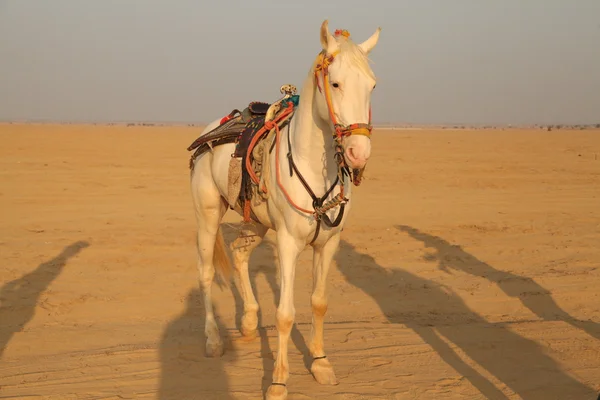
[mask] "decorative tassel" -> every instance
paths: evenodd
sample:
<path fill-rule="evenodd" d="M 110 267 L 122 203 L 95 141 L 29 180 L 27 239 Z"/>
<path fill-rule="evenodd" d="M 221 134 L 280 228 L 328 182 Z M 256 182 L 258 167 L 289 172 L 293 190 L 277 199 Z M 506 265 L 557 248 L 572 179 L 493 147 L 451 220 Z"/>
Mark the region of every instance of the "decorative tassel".
<path fill-rule="evenodd" d="M 348 31 L 344 29 L 336 29 L 334 35 L 337 36 L 341 35 L 344 36 L 345 38 L 349 38 L 350 34 L 349 31 Z"/>

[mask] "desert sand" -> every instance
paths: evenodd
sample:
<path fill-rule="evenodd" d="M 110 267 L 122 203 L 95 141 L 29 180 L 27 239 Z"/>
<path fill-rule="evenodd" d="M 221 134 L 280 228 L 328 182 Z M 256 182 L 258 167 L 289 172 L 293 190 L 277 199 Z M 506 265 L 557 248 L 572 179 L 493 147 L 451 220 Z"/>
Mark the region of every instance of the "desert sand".
<path fill-rule="evenodd" d="M 329 281 L 329 308 L 325 330 L 326 348 L 341 384 L 324 387 L 315 382 L 306 367 L 310 326 L 311 250 L 303 252 L 297 270 L 295 298 L 297 316 L 290 346 L 290 399 L 519 399 L 593 400 L 600 387 L 600 131 L 511 130 L 381 130 L 374 132 L 372 156 L 362 185 L 354 190 L 354 206 Z M 203 308 L 196 267 L 195 224 L 188 184 L 188 145 L 199 135 L 199 127 L 134 127 L 81 125 L 5 124 L 0 126 L 0 259 L 0 398 L 44 399 L 260 399 L 270 382 L 276 345 L 275 314 L 278 292 L 273 231 L 251 258 L 251 276 L 261 309 L 259 337 L 245 342 L 239 333 L 240 299 L 235 287 L 214 290 L 216 309 L 226 342 L 226 354 L 220 359 L 204 358 Z M 241 217 L 230 211 L 223 222 L 227 241 L 232 240 Z"/>

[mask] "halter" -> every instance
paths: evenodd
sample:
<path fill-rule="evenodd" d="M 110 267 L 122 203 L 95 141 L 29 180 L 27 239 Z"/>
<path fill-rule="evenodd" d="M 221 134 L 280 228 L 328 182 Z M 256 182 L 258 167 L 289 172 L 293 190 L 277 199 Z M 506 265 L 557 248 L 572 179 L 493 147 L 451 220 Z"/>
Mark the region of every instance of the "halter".
<path fill-rule="evenodd" d="M 348 170 L 349 169 L 345 162 L 343 145 L 342 144 L 342 138 L 353 135 L 362 135 L 370 138 L 372 133 L 372 126 L 371 121 L 372 117 L 371 106 L 369 109 L 369 123 L 355 123 L 344 126 L 338 123 L 334 112 L 329 81 L 329 67 L 339 53 L 339 50 L 331 54 L 327 54 L 325 50 L 322 50 L 317 57 L 314 73 L 315 82 L 320 93 L 324 93 L 330 119 L 334 126 L 335 152 L 335 158 L 338 164 L 339 170 L 338 176 L 342 179 L 342 169 Z M 355 186 L 360 185 L 364 168 L 360 169 L 354 169 L 353 172 L 354 177 L 353 182 Z M 348 39 L 350 35 L 347 30 L 338 30 L 335 31 L 335 36 L 343 36 Z M 319 80 L 319 73 L 323 81 L 323 89 L 321 86 Z"/>

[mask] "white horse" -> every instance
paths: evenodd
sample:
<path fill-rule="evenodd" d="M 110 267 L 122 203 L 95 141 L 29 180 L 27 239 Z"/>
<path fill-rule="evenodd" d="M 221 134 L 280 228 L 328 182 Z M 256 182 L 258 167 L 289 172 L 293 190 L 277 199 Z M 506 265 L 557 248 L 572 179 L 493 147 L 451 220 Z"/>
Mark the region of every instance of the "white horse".
<path fill-rule="evenodd" d="M 369 65 L 367 56 L 378 42 L 380 28 L 367 40 L 359 44 L 352 42 L 347 31 L 329 32 L 327 19 L 321 26 L 320 37 L 322 49 L 301 88 L 299 103 L 287 128 L 277 132 L 277 145 L 267 158 L 264 181 L 269 197 L 261 203 L 251 205 L 257 223 L 246 225 L 238 238 L 231 245 L 235 268 L 240 281 L 244 307 L 241 331 L 245 337 L 256 336 L 258 305 L 253 293 L 248 272 L 248 261 L 251 253 L 269 229 L 275 229 L 280 272 L 280 297 L 276 315 L 278 335 L 278 350 L 271 384 L 267 392 L 267 400 L 285 399 L 287 394 L 286 384 L 289 378 L 288 343 L 295 315 L 293 291 L 296 262 L 301 251 L 309 244 L 313 246 L 313 289 L 311 300 L 313 315 L 309 349 L 313 358 L 311 373 L 320 384 L 338 384 L 335 373 L 324 352 L 323 327 L 327 306 L 326 277 L 351 205 L 350 181 L 353 171 L 356 184 L 370 156 L 371 150 L 371 94 L 377 81 Z M 235 145 L 231 143 L 216 146 L 195 159 L 191 175 L 192 196 L 197 220 L 198 268 L 205 301 L 206 355 L 218 358 L 223 352 L 223 343 L 214 317 L 211 290 L 216 268 L 226 275 L 231 268 L 219 224 L 228 209 L 228 168 Z M 215 120 L 204 129 L 203 135 L 219 125 L 220 120 Z M 256 239 L 248 245 L 245 238 L 252 234 Z M 329 196 L 315 202 L 309 191 L 316 197 Z M 242 209 L 236 205 L 234 209 L 242 215 Z"/>

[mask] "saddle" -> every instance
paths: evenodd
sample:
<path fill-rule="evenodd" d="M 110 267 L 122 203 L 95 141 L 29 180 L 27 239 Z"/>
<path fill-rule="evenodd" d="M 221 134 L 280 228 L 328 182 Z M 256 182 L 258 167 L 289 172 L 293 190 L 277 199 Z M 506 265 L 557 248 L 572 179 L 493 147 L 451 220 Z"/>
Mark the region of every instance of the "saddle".
<path fill-rule="evenodd" d="M 264 125 L 265 121 L 265 117 L 269 108 L 271 107 L 271 104 L 263 102 L 251 102 L 244 110 L 241 114 L 242 120 L 245 124 L 237 139 L 234 157 L 243 157 L 247 153 L 249 144 L 254 136 Z"/>
<path fill-rule="evenodd" d="M 187 149 L 188 151 L 195 150 L 190 160 L 190 169 L 193 169 L 195 158 L 217 145 L 228 143 L 236 143 L 236 149 L 235 153 L 237 157 L 241 157 L 246 150 L 253 136 L 264 124 L 264 118 L 271 104 L 263 102 L 252 102 L 242 111 L 235 109 L 226 116 L 222 118 L 219 125 L 211 131 L 197 138 Z"/>
<path fill-rule="evenodd" d="M 230 161 L 228 175 L 228 190 L 227 201 L 232 210 L 237 203 L 242 208 L 248 205 L 252 195 L 252 182 L 246 167 L 246 160 L 249 156 L 253 162 L 252 149 L 248 149 L 254 137 L 264 126 L 266 121 L 275 119 L 278 112 L 283 108 L 282 103 L 294 96 L 293 102 L 297 105 L 298 99 L 295 94 L 296 88 L 292 85 L 283 85 L 279 90 L 285 96 L 273 103 L 258 101 L 251 102 L 241 111 L 235 109 L 221 119 L 219 126 L 196 139 L 186 150 L 190 151 L 195 150 L 189 161 L 189 168 L 193 169 L 197 157 L 217 146 L 229 143 L 235 143 L 235 148 Z M 263 141 L 265 136 L 262 136 L 259 143 Z M 250 211 L 245 210 L 245 214 Z"/>

